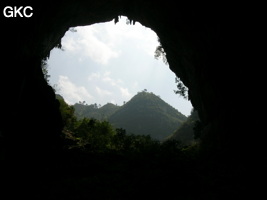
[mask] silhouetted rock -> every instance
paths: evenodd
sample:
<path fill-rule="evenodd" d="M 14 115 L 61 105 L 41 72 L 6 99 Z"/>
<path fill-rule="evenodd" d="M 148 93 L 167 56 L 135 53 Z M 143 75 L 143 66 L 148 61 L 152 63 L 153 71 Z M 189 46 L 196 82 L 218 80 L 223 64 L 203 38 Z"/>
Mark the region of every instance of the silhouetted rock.
<path fill-rule="evenodd" d="M 251 139 L 255 135 L 261 139 L 265 124 L 256 117 L 263 104 L 265 87 L 263 75 L 264 65 L 256 63 L 263 55 L 255 53 L 260 49 L 251 45 L 256 44 L 261 44 L 259 27 L 263 27 L 263 23 L 259 23 L 263 17 L 255 18 L 253 11 L 253 5 L 243 3 L 238 5 L 223 3 L 213 4 L 195 3 L 184 1 L 165 0 L 164 2 L 132 0 L 88 0 L 64 1 L 60 0 L 32 1 L 25 1 L 12 2 L 12 6 L 29 5 L 33 7 L 33 16 L 29 18 L 5 18 L 2 13 L 0 21 L 2 29 L 1 58 L 0 78 L 1 96 L 0 100 L 1 110 L 0 129 L 5 150 L 4 161 L 8 172 L 17 172 L 7 180 L 26 180 L 34 186 L 35 168 L 38 174 L 42 174 L 47 165 L 54 163 L 59 142 L 60 131 L 62 127 L 59 112 L 59 106 L 52 89 L 44 80 L 41 69 L 41 60 L 49 56 L 50 51 L 55 47 L 60 45 L 61 39 L 67 30 L 72 27 L 110 21 L 121 15 L 128 16 L 131 21 L 137 21 L 155 31 L 159 37 L 171 69 L 183 82 L 189 89 L 189 97 L 194 107 L 198 111 L 203 127 L 201 138 L 201 144 L 202 152 L 211 163 L 223 163 L 226 171 L 232 170 L 232 174 L 226 175 L 225 170 L 217 170 L 225 177 L 217 191 L 232 198 L 240 199 L 240 191 L 247 187 L 242 178 L 248 174 L 248 163 L 257 166 L 255 156 L 263 152 L 259 144 Z M 1 0 L 1 9 L 10 4 L 8 0 Z M 210 199 L 221 196 L 210 193 Z M 250 122 L 246 123 L 249 115 Z M 226 182 L 229 176 L 231 181 Z M 251 116 L 255 117 L 251 122 Z M 256 13 L 265 13 L 260 11 Z"/>

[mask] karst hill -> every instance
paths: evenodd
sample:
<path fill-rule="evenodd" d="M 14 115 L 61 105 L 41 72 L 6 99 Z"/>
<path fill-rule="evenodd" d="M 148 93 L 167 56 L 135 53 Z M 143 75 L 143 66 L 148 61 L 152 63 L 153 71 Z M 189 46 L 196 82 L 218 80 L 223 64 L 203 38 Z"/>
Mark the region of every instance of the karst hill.
<path fill-rule="evenodd" d="M 101 120 L 108 120 L 114 127 L 118 128 L 122 128 L 126 130 L 128 134 L 145 135 L 149 135 L 155 139 L 162 140 L 173 133 L 186 119 L 184 115 L 164 101 L 158 96 L 150 92 L 142 91 L 137 94 L 129 101 L 122 106 L 117 106 L 113 104 L 109 103 L 99 108 L 98 108 L 97 104 L 90 105 L 78 104 L 74 105 L 76 117 L 80 118 L 84 117 L 91 118 L 95 118 Z"/>

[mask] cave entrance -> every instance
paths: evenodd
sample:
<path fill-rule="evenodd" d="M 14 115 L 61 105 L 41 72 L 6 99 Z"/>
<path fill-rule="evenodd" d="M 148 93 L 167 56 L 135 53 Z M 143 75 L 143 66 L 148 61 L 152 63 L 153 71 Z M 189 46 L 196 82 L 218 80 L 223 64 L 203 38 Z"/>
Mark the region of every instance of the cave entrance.
<path fill-rule="evenodd" d="M 69 30 L 62 39 L 62 49 L 54 48 L 51 52 L 48 63 L 50 78 L 49 82 L 52 86 L 56 86 L 56 92 L 62 95 L 67 103 L 72 104 L 83 102 L 90 104 L 104 105 L 109 102 L 115 104 L 122 105 L 129 100 L 136 94 L 144 89 L 149 92 L 153 92 L 186 116 L 190 114 L 192 107 L 190 101 L 184 99 L 173 93 L 176 88 L 175 75 L 162 60 L 156 60 L 154 56 L 156 47 L 160 45 L 156 33 L 137 22 L 133 25 L 129 19 L 123 16 L 115 24 L 115 19 L 110 22 L 95 24 L 94 25 L 71 28 Z"/>
<path fill-rule="evenodd" d="M 2 67 L 1 71 L 4 76 L 9 77 L 13 84 L 1 83 L 3 96 L 0 101 L 3 106 L 1 125 L 1 135 L 5 136 L 7 157 L 7 180 L 22 180 L 29 179 L 30 185 L 26 184 L 25 188 L 30 188 L 36 181 L 30 178 L 34 177 L 39 178 L 37 171 L 46 172 L 42 164 L 49 160 L 53 166 L 50 155 L 54 155 L 54 150 L 57 144 L 54 139 L 60 130 L 57 103 L 54 99 L 52 89 L 47 86 L 41 77 L 40 60 L 48 55 L 51 49 L 56 46 L 68 28 L 81 25 L 88 25 L 98 22 L 110 21 L 123 13 L 133 18 L 155 31 L 160 37 L 168 56 L 168 61 L 173 71 L 182 78 L 184 82 L 190 89 L 190 99 L 199 112 L 203 126 L 202 147 L 207 146 L 203 151 L 212 159 L 207 165 L 214 163 L 216 166 L 226 166 L 227 170 L 218 169 L 213 170 L 211 165 L 200 169 L 210 169 L 214 172 L 223 172 L 224 178 L 219 174 L 219 180 L 208 171 L 199 176 L 196 181 L 185 182 L 188 188 L 192 188 L 190 183 L 197 183 L 192 187 L 199 189 L 195 193 L 209 196 L 219 192 L 231 195 L 233 190 L 236 197 L 239 192 L 244 193 L 243 187 L 235 180 L 243 180 L 247 170 L 241 165 L 233 167 L 233 161 L 241 160 L 242 164 L 246 163 L 253 151 L 248 147 L 252 143 L 245 133 L 255 133 L 254 124 L 243 126 L 247 116 L 253 116 L 251 111 L 243 106 L 247 102 L 247 88 L 242 85 L 252 76 L 260 72 L 256 69 L 246 71 L 243 64 L 248 61 L 243 57 L 256 48 L 248 48 L 247 38 L 254 38 L 247 34 L 247 22 L 239 11 L 244 9 L 236 9 L 232 6 L 205 6 L 201 8 L 191 3 L 187 6 L 181 5 L 185 2 L 167 1 L 159 4 L 152 1 L 76 1 L 46 1 L 42 3 L 38 2 L 34 8 L 33 19 L 4 19 L 4 39 L 3 63 L 8 63 L 8 67 Z M 205 173 L 215 178 L 215 182 L 210 182 L 210 179 L 204 179 L 203 183 L 211 183 L 213 190 L 203 194 L 201 189 L 206 187 L 199 187 L 199 177 L 205 177 Z M 229 177 L 235 177 L 229 183 L 237 183 L 236 187 L 223 184 L 229 182 Z M 19 189 L 24 190 L 23 184 L 15 184 Z M 232 174 L 224 173 L 230 169 L 234 169 Z M 42 168 L 36 167 L 36 162 L 41 163 Z M 189 190 L 183 190 L 186 198 Z M 215 164 L 222 158 L 222 164 Z M 239 176 L 235 173 L 241 169 Z M 32 168 L 38 169 L 29 173 Z M 59 159 L 55 155 L 53 159 Z M 18 174 L 24 174 L 21 178 Z M 37 187 L 45 189 L 47 187 Z"/>

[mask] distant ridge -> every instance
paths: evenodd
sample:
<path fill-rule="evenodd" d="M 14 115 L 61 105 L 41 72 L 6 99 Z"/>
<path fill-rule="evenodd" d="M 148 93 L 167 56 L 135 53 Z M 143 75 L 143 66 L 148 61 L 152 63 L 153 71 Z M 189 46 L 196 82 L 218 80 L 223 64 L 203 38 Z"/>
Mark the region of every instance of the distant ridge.
<path fill-rule="evenodd" d="M 75 105 L 74 103 L 75 114 L 78 119 L 85 118 L 83 117 L 90 118 L 94 118 L 100 120 L 108 120 L 110 116 L 116 112 L 120 107 L 111 103 L 108 103 L 101 107 L 96 104 L 88 105 L 81 103 L 76 103 Z"/>
<path fill-rule="evenodd" d="M 135 95 L 132 99 L 122 106 L 118 106 L 111 103 L 109 103 L 101 107 L 97 106 L 97 104 L 87 105 L 80 103 L 74 105 L 75 111 L 75 115 L 79 118 L 87 117 L 88 118 L 95 118 L 101 120 L 106 120 L 110 122 L 114 127 L 118 128 L 122 128 L 126 130 L 128 134 L 150 135 L 153 139 L 163 140 L 167 137 L 171 135 L 174 131 L 178 129 L 183 122 L 186 121 L 187 117 L 174 108 L 164 101 L 158 96 L 150 92 L 142 91 Z"/>
<path fill-rule="evenodd" d="M 165 139 L 171 139 L 177 140 L 181 142 L 185 145 L 190 145 L 194 144 L 197 140 L 195 138 L 195 131 L 194 131 L 197 121 L 199 121 L 198 111 L 193 110 L 190 115 L 184 123 L 171 135 L 167 138 Z"/>

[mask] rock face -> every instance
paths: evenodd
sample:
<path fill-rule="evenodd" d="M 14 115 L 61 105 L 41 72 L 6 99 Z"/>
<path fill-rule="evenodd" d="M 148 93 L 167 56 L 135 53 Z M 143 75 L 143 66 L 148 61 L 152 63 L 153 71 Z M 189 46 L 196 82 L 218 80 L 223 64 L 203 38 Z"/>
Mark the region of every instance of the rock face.
<path fill-rule="evenodd" d="M 198 5 L 166 0 L 162 3 L 157 3 L 153 0 L 144 1 L 138 0 L 61 0 L 55 1 L 48 0 L 35 2 L 27 1 L 17 2 L 16 6 L 29 5 L 33 7 L 33 16 L 29 18 L 6 18 L 1 14 L 1 24 L 3 29 L 1 33 L 3 39 L 1 55 L 2 66 L 0 70 L 1 78 L 1 127 L 1 137 L 6 145 L 7 158 L 14 156 L 20 158 L 15 152 L 19 149 L 20 154 L 30 158 L 34 156 L 33 152 L 42 152 L 44 157 L 49 152 L 53 152 L 58 140 L 61 127 L 61 119 L 59 115 L 58 106 L 53 90 L 44 81 L 40 67 L 42 59 L 49 56 L 49 52 L 56 46 L 60 45 L 61 38 L 70 27 L 110 21 L 121 15 L 126 16 L 133 21 L 137 21 L 155 31 L 159 37 L 162 45 L 167 54 L 167 59 L 171 69 L 184 83 L 189 89 L 189 96 L 193 105 L 198 112 L 203 125 L 202 144 L 204 152 L 225 152 L 242 151 L 247 144 L 247 140 L 242 133 L 244 131 L 242 121 L 245 117 L 243 110 L 243 103 L 249 101 L 246 92 L 249 86 L 244 87 L 249 74 L 244 66 L 245 62 L 244 53 L 248 51 L 245 33 L 248 29 L 244 25 L 245 19 L 241 9 L 230 6 L 225 7 L 213 5 Z M 9 1 L 4 5 L 2 0 L 1 5 L 7 6 Z"/>

